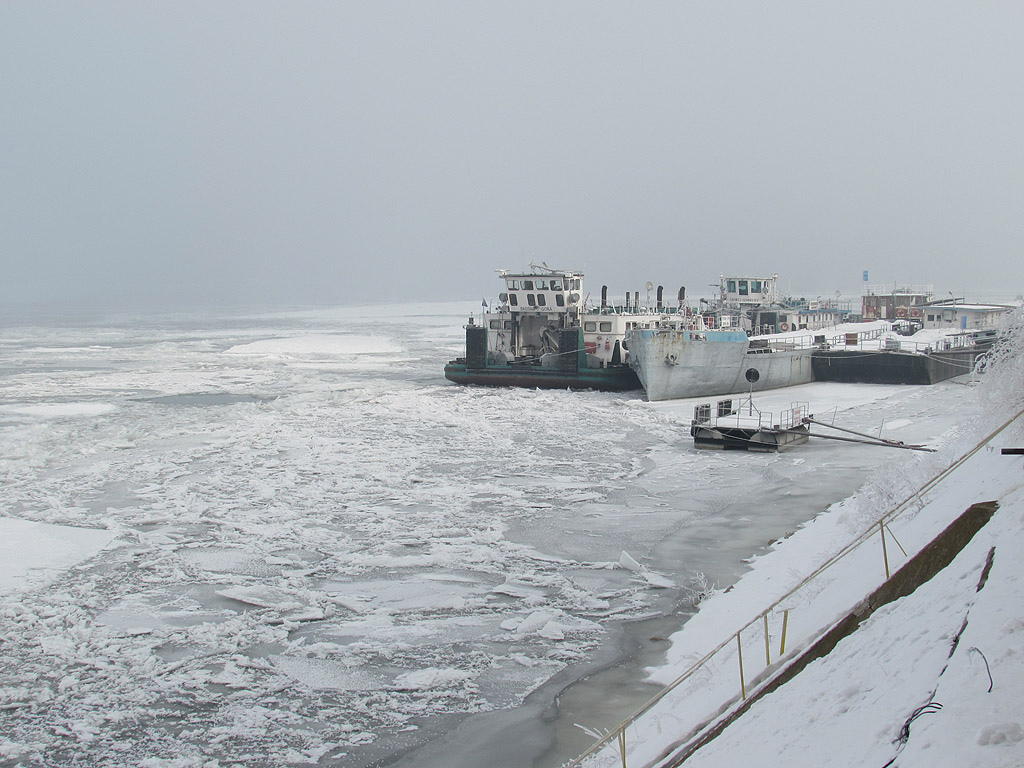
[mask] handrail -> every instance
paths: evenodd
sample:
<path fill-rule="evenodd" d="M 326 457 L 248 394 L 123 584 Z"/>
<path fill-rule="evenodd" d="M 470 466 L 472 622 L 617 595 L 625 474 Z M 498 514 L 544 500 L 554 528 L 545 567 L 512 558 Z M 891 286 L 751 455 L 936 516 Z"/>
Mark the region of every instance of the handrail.
<path fill-rule="evenodd" d="M 911 508 L 911 503 L 921 499 L 922 495 L 932 489 L 973 456 L 1004 430 L 1024 415 L 1022 409 L 983 439 L 976 445 L 876 520 L 862 533 L 848 543 L 783 595 L 711 650 L 622 721 L 577 758 L 565 764 L 562 768 L 581 768 L 584 760 L 595 755 L 616 740 L 620 745 L 623 768 L 627 768 L 625 744 L 625 729 L 634 724 L 664 698 L 697 672 L 726 647 L 739 640 L 740 634 L 766 619 L 768 615 L 793 598 L 799 591 L 881 531 L 883 535 L 887 525 Z M 688 738 L 687 743 L 691 743 L 703 731 L 703 726 Z M 781 652 L 778 662 L 785 654 Z"/>

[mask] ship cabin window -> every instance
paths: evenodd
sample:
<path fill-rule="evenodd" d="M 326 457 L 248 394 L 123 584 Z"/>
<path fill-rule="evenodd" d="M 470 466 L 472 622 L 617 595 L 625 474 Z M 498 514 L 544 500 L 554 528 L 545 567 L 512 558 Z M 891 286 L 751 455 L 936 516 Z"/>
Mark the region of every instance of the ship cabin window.
<path fill-rule="evenodd" d="M 546 295 L 542 293 L 537 293 L 537 302 L 540 307 L 546 306 Z"/>
<path fill-rule="evenodd" d="M 491 319 L 488 326 L 492 329 L 499 330 L 501 329 L 502 325 L 501 321 L 497 319 Z"/>
<path fill-rule="evenodd" d="M 934 322 L 935 318 L 935 314 L 928 314 L 926 319 L 930 322 Z"/>
<path fill-rule="evenodd" d="M 557 306 L 561 307 L 565 307 L 565 299 L 564 294 L 560 293 L 555 294 L 555 299 Z"/>
<path fill-rule="evenodd" d="M 763 286 L 762 281 L 758 280 L 751 280 L 750 283 L 750 289 L 751 293 L 761 293 L 763 290 Z"/>
<path fill-rule="evenodd" d="M 507 281 L 507 287 L 510 291 L 513 290 L 520 290 L 520 281 L 518 280 L 511 279 Z"/>
<path fill-rule="evenodd" d="M 537 291 L 538 290 L 548 290 L 548 281 L 545 279 L 542 279 L 535 281 Z"/>
<path fill-rule="evenodd" d="M 551 289 L 558 291 L 564 290 L 563 288 L 562 279 L 552 279 L 550 282 Z"/>
<path fill-rule="evenodd" d="M 596 332 L 597 326 L 596 322 L 584 322 L 584 332 Z"/>
<path fill-rule="evenodd" d="M 509 293 L 509 304 L 514 307 L 518 305 L 518 299 L 516 293 Z"/>
<path fill-rule="evenodd" d="M 512 330 L 512 321 L 507 319 L 504 322 L 504 330 Z"/>
<path fill-rule="evenodd" d="M 534 284 L 532 280 L 524 280 L 522 285 L 524 290 L 534 290 Z"/>
<path fill-rule="evenodd" d="M 728 293 L 736 293 L 737 288 L 736 287 L 736 280 L 727 280 L 726 283 L 726 289 Z"/>
<path fill-rule="evenodd" d="M 744 280 L 739 280 L 739 295 L 744 296 L 748 295 L 748 281 Z"/>
<path fill-rule="evenodd" d="M 536 306 L 536 302 L 535 295 L 530 292 L 527 296 L 527 301 L 528 305 L 532 307 Z"/>
<path fill-rule="evenodd" d="M 612 322 L 600 322 L 600 331 L 603 333 L 607 333 L 611 332 L 612 328 Z"/>

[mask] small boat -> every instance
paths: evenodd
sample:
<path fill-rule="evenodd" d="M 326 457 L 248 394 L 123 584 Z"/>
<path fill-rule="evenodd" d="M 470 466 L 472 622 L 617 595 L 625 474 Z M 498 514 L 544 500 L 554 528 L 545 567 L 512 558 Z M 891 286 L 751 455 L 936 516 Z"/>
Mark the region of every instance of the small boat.
<path fill-rule="evenodd" d="M 732 399 L 719 400 L 714 407 L 708 403 L 695 406 L 690 431 L 696 449 L 743 450 L 753 452 L 778 452 L 807 443 L 810 437 L 846 442 L 918 451 L 933 452 L 932 448 L 923 445 L 911 444 L 859 432 L 817 419 L 809 411 L 807 403 L 792 403 L 790 409 L 781 412 L 777 417 L 772 413 L 762 411 L 754 406 L 752 395 L 735 405 Z M 843 435 L 811 433 L 812 425 L 844 433 Z"/>
<path fill-rule="evenodd" d="M 713 409 L 711 404 L 703 404 L 695 407 L 690 431 L 696 448 L 726 450 L 743 450 L 757 452 L 779 452 L 807 442 L 810 435 L 810 425 L 813 421 L 806 403 L 796 403 L 777 418 L 771 413 L 759 411 L 753 404 L 752 398 L 748 397 L 746 401 L 735 406 L 732 399 L 719 400 Z"/>
<path fill-rule="evenodd" d="M 629 362 L 624 342 L 627 329 L 653 325 L 673 316 L 677 309 L 664 306 L 662 288 L 658 287 L 656 303 L 641 305 L 639 292 L 627 293 L 623 304 L 613 304 L 608 301 L 607 287 L 602 287 L 600 306 L 588 306 L 583 286 L 584 273 L 549 268 L 545 265 L 530 264 L 530 272 L 497 271 L 505 285 L 493 307 L 485 302 L 480 324 L 472 316 L 466 326 L 466 355 L 448 362 L 444 370 L 446 379 L 459 384 L 628 391 L 641 388 L 640 382 Z M 648 293 L 655 286 L 647 282 Z"/>

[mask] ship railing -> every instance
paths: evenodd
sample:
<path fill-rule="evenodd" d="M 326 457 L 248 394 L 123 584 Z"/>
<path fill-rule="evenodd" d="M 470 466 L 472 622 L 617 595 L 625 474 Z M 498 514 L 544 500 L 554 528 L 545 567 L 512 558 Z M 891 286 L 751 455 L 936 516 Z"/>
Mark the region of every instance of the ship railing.
<path fill-rule="evenodd" d="M 563 764 L 562 768 L 639 768 L 667 764 L 678 765 L 701 746 L 708 734 L 739 714 L 749 699 L 759 697 L 784 675 L 788 667 L 830 631 L 834 625 L 814 620 L 813 626 L 799 623 L 802 610 L 836 592 L 830 601 L 849 599 L 850 580 L 832 575 L 831 569 L 846 558 L 877 559 L 875 570 L 858 568 L 858 592 L 868 594 L 887 581 L 898 564 L 905 564 L 912 557 L 894 535 L 890 526 L 920 511 L 933 491 L 953 472 L 1024 415 L 1023 409 L 868 525 L 862 532 L 804 576 L 798 583 L 723 638 L 619 724 L 607 729 L 587 728 L 600 734 L 595 743 L 577 758 Z M 679 737 L 666 749 L 664 744 L 652 743 L 637 726 L 643 720 L 648 731 L 670 729 Z"/>
<path fill-rule="evenodd" d="M 664 305 L 659 308 L 655 305 L 644 304 L 640 306 L 616 304 L 608 304 L 604 306 L 594 305 L 588 305 L 586 311 L 606 315 L 645 316 L 678 316 L 686 314 L 687 307 L 681 307 Z"/>
<path fill-rule="evenodd" d="M 774 412 L 760 411 L 749 396 L 737 402 L 730 398 L 717 401 L 713 407 L 709 402 L 694 406 L 693 424 L 748 429 L 790 429 L 801 424 L 808 414 L 808 403 L 792 403 L 790 409 L 781 412 L 776 420 Z"/>
<path fill-rule="evenodd" d="M 908 338 L 898 338 L 890 336 L 880 338 L 885 334 L 889 333 L 889 329 L 876 329 L 871 331 L 847 333 L 823 340 L 827 346 L 859 351 L 894 351 L 911 352 L 925 355 L 940 352 L 971 349 L 977 345 L 977 338 L 973 332 L 951 334 L 940 339 L 927 342 L 914 341 Z"/>
<path fill-rule="evenodd" d="M 776 426 L 781 429 L 790 429 L 804 424 L 809 415 L 809 404 L 805 402 L 791 403 L 791 408 L 782 412 Z"/>
<path fill-rule="evenodd" d="M 809 349 L 820 345 L 819 335 L 809 332 L 798 336 L 789 336 L 782 338 L 772 338 L 756 337 L 752 338 L 749 350 L 755 354 L 759 348 L 768 351 L 790 351 L 800 349 Z"/>

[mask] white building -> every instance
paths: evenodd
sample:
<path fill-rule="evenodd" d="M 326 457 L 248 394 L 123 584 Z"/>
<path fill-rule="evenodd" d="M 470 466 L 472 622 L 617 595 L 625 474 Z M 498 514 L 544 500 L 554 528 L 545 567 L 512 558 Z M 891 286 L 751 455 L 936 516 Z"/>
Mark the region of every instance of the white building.
<path fill-rule="evenodd" d="M 926 329 L 939 328 L 967 330 L 968 329 L 992 329 L 998 327 L 1002 315 L 1011 310 L 1011 306 L 991 304 L 973 304 L 948 301 L 927 304 L 921 307 L 923 324 Z"/>

